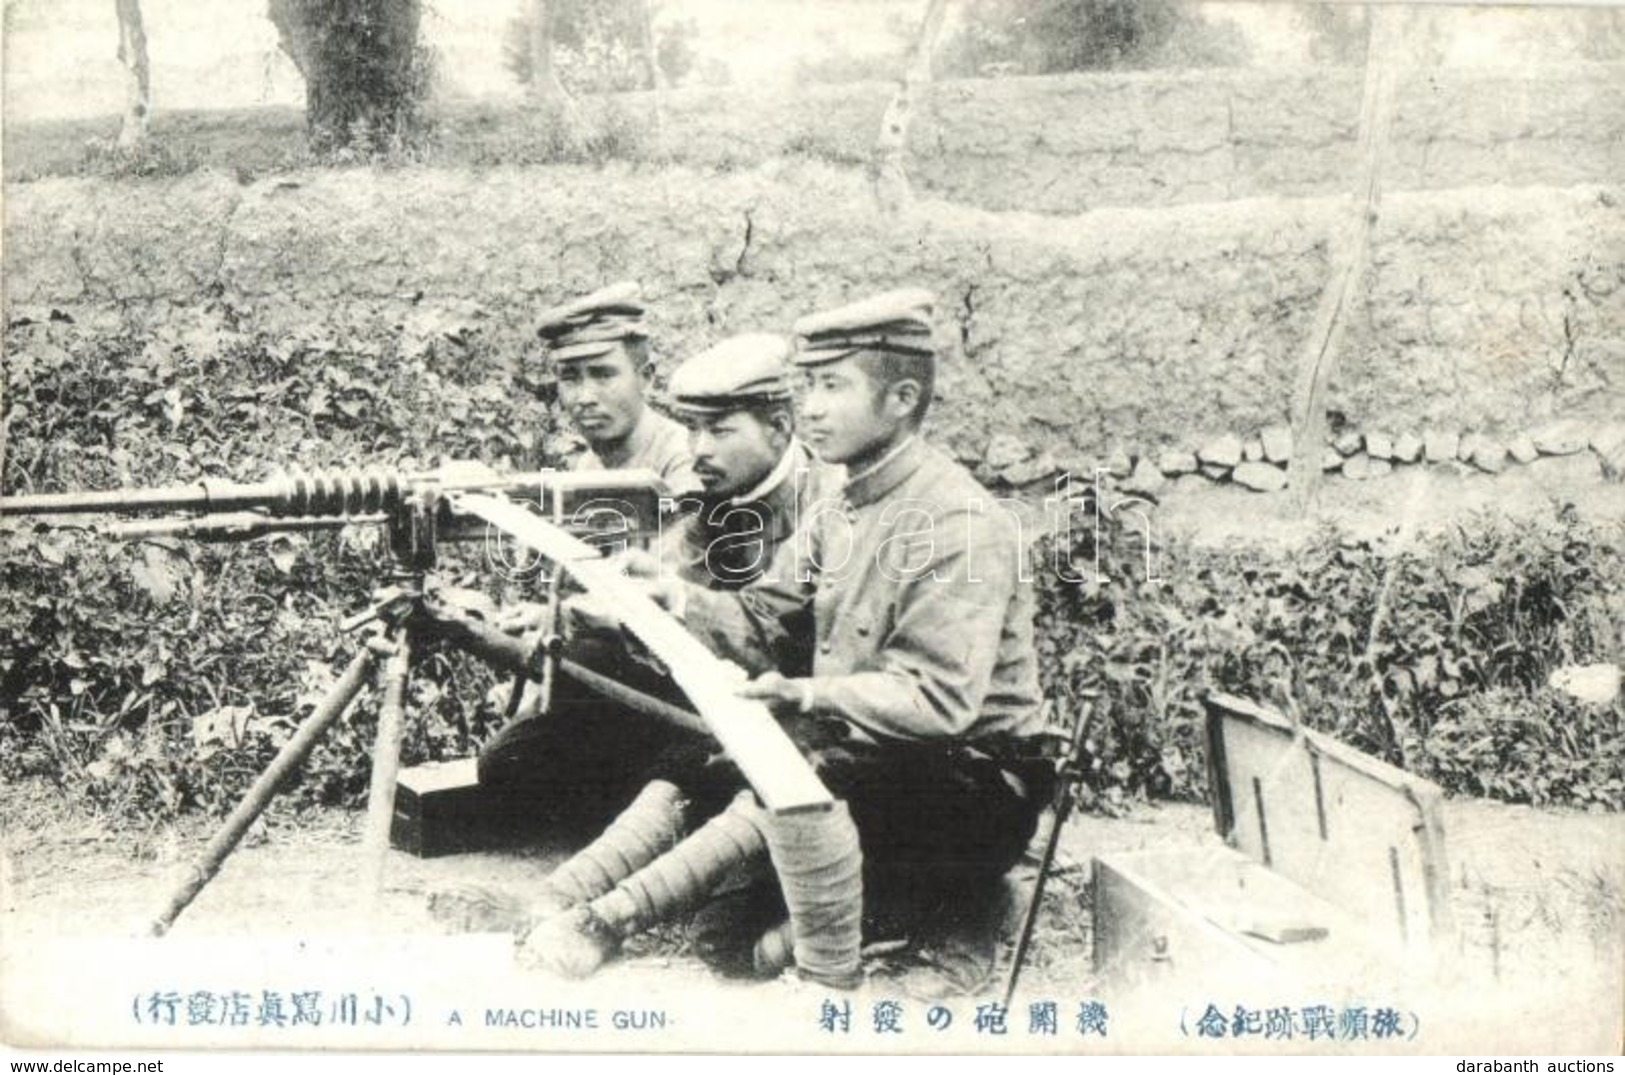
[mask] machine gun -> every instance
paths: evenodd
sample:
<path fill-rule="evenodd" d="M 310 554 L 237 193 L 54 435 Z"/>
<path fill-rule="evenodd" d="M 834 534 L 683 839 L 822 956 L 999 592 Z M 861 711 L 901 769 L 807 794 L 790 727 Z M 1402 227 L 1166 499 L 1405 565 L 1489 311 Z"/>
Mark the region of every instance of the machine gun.
<path fill-rule="evenodd" d="M 375 621 L 384 629 L 366 640 L 338 682 L 301 725 L 223 824 L 150 926 L 153 935 L 162 935 L 209 881 L 283 783 L 355 698 L 383 659 L 384 693 L 373 757 L 365 844 L 370 898 L 380 895 L 391 826 L 410 666 L 424 623 L 425 574 L 434 567 L 441 542 L 507 539 L 554 564 L 553 580 L 568 573 L 666 666 L 694 705 L 704 726 L 733 758 L 768 809 L 778 814 L 832 808 L 831 796 L 764 706 L 733 694 L 745 673 L 714 656 L 603 557 L 604 549 L 658 532 L 664 498 L 660 478 L 648 471 L 500 474 L 480 464 L 458 463 L 421 473 L 375 468 L 293 471 L 256 484 L 206 480 L 187 487 L 0 497 L 0 517 L 180 513 L 155 520 L 99 524 L 89 528 L 116 538 L 176 534 L 204 540 L 242 540 L 279 531 L 327 529 L 365 521 L 385 524 L 401 570 L 374 609 L 345 623 L 353 629 Z M 498 665 L 514 668 L 515 654 L 480 646 L 478 634 L 441 634 Z"/>
<path fill-rule="evenodd" d="M 658 476 L 647 470 L 580 472 L 547 471 L 501 474 L 478 462 L 458 461 L 424 473 L 377 467 L 288 471 L 257 483 L 204 479 L 189 486 L 76 493 L 0 496 L 0 517 L 25 516 L 169 514 L 166 518 L 91 527 L 114 539 L 171 535 L 214 541 L 246 540 L 277 532 L 325 530 L 362 522 L 388 525 L 392 550 L 404 568 L 420 572 L 434 567 L 438 542 L 488 539 L 491 527 L 451 510 L 449 498 L 457 494 L 482 493 L 514 499 L 576 536 L 600 546 L 657 533 L 666 491 Z"/>

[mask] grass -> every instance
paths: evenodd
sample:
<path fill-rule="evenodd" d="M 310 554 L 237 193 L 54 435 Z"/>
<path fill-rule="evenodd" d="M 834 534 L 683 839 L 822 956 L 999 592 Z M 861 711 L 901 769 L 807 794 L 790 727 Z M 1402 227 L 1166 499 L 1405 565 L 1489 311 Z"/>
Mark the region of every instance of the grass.
<path fill-rule="evenodd" d="M 117 116 L 9 124 L 4 129 L 4 179 L 10 183 L 93 174 L 120 178 L 182 175 L 205 169 L 232 173 L 241 181 L 322 164 L 307 147 L 303 110 L 269 105 L 260 108 L 161 112 L 153 117 L 149 148 L 133 159 L 113 148 L 119 122 Z M 642 105 L 615 96 L 583 100 L 568 117 L 557 109 L 451 102 L 434 107 L 422 145 L 400 160 L 386 159 L 377 163 L 423 163 L 453 167 L 490 167 L 651 159 L 654 154 L 653 120 Z"/>
<path fill-rule="evenodd" d="M 307 155 L 303 111 L 283 106 L 211 111 L 162 112 L 154 116 L 151 129 L 152 142 L 177 162 L 176 172 L 188 172 L 202 168 L 216 168 L 251 175 L 284 170 Z M 8 183 L 84 174 L 98 144 L 108 143 L 118 132 L 119 118 L 110 116 L 88 119 L 60 120 L 6 125 L 4 129 L 4 174 Z"/>
<path fill-rule="evenodd" d="M 753 129 L 744 113 L 732 115 L 727 98 L 710 92 L 656 98 L 649 94 L 610 94 L 578 98 L 569 108 L 513 102 L 434 101 L 426 111 L 426 128 L 410 152 L 378 163 L 421 163 L 450 168 L 521 167 L 564 163 L 598 165 L 610 161 L 678 163 L 719 172 L 738 170 L 769 158 L 819 159 L 840 167 L 863 166 L 867 161 L 872 111 L 878 112 L 886 90 L 862 83 L 791 101 L 772 130 Z M 121 120 L 116 116 L 7 124 L 4 130 L 4 178 L 11 183 L 71 176 L 160 177 L 211 169 L 234 174 L 242 181 L 330 162 L 318 160 L 306 146 L 303 109 L 283 106 L 228 109 L 159 111 L 152 118 L 149 149 L 132 160 L 113 147 Z"/>

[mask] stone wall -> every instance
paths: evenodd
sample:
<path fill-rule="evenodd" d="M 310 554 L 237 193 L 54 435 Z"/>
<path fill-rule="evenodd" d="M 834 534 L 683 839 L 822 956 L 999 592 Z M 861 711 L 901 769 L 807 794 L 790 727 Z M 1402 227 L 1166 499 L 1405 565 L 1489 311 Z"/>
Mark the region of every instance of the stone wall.
<path fill-rule="evenodd" d="M 956 353 L 944 368 L 937 432 L 971 455 L 1002 431 L 1058 456 L 1196 446 L 1209 433 L 1266 428 L 1286 419 L 1297 358 L 1326 269 L 1326 234 L 1346 203 L 1336 198 L 1260 199 L 1153 209 L 1106 209 L 1064 218 L 924 202 L 902 219 L 878 216 L 861 172 L 802 159 L 721 175 L 675 168 L 335 171 L 291 174 L 246 185 L 218 172 L 137 184 L 63 179 L 11 185 L 6 191 L 5 295 L 11 314 L 60 306 L 82 322 L 125 332 L 160 310 L 169 321 L 203 315 L 204 300 L 230 300 L 250 326 L 274 334 L 305 332 L 311 322 L 344 321 L 406 354 L 437 345 L 460 361 L 505 366 L 531 351 L 530 321 L 545 304 L 623 276 L 640 277 L 656 308 L 660 350 L 667 360 L 729 332 L 786 327 L 800 313 L 908 282 L 936 288 Z M 1377 234 L 1367 301 L 1357 311 L 1330 401 L 1357 429 L 1448 427 L 1511 435 L 1549 417 L 1619 409 L 1625 357 L 1625 189 L 1578 185 L 1401 192 L 1389 196 Z"/>
<path fill-rule="evenodd" d="M 1252 69 L 1103 74 L 936 82 L 927 92 L 911 133 L 911 171 L 920 187 L 940 198 L 988 208 L 1069 214 L 1104 206 L 1162 206 L 1273 195 L 1310 196 L 1344 192 L 1353 171 L 1362 71 L 1350 67 L 1283 72 Z M 1557 68 L 1525 70 L 1434 68 L 1415 71 L 1398 82 L 1387 190 L 1421 190 L 1497 184 L 1544 185 L 1614 181 L 1625 172 L 1625 65 L 1576 63 Z M 661 100 L 661 151 L 698 166 L 746 167 L 787 153 L 850 163 L 866 162 L 893 87 L 884 83 L 806 87 L 797 94 L 747 97 L 729 91 L 682 91 Z M 628 98 L 633 112 L 653 112 L 653 99 Z"/>

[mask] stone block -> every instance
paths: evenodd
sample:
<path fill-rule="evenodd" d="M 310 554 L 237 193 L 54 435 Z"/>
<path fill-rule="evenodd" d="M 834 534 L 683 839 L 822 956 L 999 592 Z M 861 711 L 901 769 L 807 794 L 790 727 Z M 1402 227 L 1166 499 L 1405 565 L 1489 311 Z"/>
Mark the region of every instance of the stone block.
<path fill-rule="evenodd" d="M 1423 436 L 1425 456 L 1429 463 L 1441 463 L 1456 460 L 1460 442 L 1460 435 L 1454 431 L 1433 428 L 1426 431 Z"/>
<path fill-rule="evenodd" d="M 1506 469 L 1508 451 L 1505 445 L 1493 438 L 1482 436 L 1476 438 L 1469 462 L 1487 473 L 1498 474 Z"/>
<path fill-rule="evenodd" d="M 1264 492 L 1275 492 L 1285 488 L 1288 480 L 1286 472 L 1281 468 L 1264 462 L 1244 462 L 1233 471 L 1232 480 L 1238 484 L 1255 491 Z"/>
<path fill-rule="evenodd" d="M 1539 458 L 1540 453 L 1533 440 L 1528 434 L 1520 434 L 1512 439 L 1508 446 L 1509 453 L 1513 460 L 1520 464 L 1528 464 Z"/>
<path fill-rule="evenodd" d="M 1530 436 L 1537 450 L 1544 455 L 1570 455 L 1585 450 L 1588 444 L 1589 436 L 1583 424 L 1575 420 L 1565 419 L 1548 423 L 1533 431 Z"/>
<path fill-rule="evenodd" d="M 986 467 L 994 471 L 1002 471 L 1018 463 L 1024 462 L 1033 455 L 1029 446 L 1019 438 L 1007 433 L 995 434 L 989 441 L 983 461 Z"/>
<path fill-rule="evenodd" d="M 1292 431 L 1289 426 L 1278 425 L 1265 428 L 1260 435 L 1264 451 L 1264 457 L 1268 462 L 1282 464 L 1290 462 L 1292 451 Z"/>
<path fill-rule="evenodd" d="M 1199 464 L 1195 454 L 1187 451 L 1179 450 L 1168 450 L 1161 454 L 1158 461 L 1159 468 L 1163 474 L 1169 477 L 1175 477 L 1196 472 Z"/>
<path fill-rule="evenodd" d="M 1127 479 L 1123 482 L 1122 487 L 1126 492 L 1138 494 L 1155 495 L 1161 492 L 1167 483 L 1162 471 L 1148 458 L 1141 458 Z"/>
<path fill-rule="evenodd" d="M 1047 450 L 1030 459 L 1012 465 L 1003 469 L 999 476 L 1014 487 L 1025 487 L 1041 481 L 1046 481 L 1061 473 L 1061 468 Z"/>
<path fill-rule="evenodd" d="M 1204 464 L 1221 467 L 1227 471 L 1243 461 L 1244 446 L 1240 438 L 1234 434 L 1227 433 L 1207 443 L 1197 453 L 1198 459 Z"/>
<path fill-rule="evenodd" d="M 1528 465 L 1528 471 L 1538 482 L 1554 486 L 1594 482 L 1603 477 L 1601 457 L 1591 452 L 1557 456 L 1544 456 Z"/>

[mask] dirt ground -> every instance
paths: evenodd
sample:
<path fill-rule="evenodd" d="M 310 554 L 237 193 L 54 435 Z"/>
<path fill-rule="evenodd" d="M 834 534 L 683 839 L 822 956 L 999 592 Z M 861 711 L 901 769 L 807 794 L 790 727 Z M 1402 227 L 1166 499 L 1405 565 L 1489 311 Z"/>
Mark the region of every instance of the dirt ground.
<path fill-rule="evenodd" d="M 1449 959 L 1456 979 L 1486 989 L 1514 986 L 1526 996 L 1569 995 L 1577 1005 L 1620 995 L 1625 957 L 1625 816 L 1548 811 L 1480 801 L 1449 801 L 1445 819 L 1457 944 Z M 170 936 L 195 940 L 274 934 L 335 934 L 355 930 L 405 934 L 438 932 L 426 909 L 426 894 L 444 885 L 471 883 L 522 888 L 538 885 L 563 849 L 545 848 L 420 859 L 392 850 L 387 857 L 385 891 L 375 909 L 368 903 L 360 867 L 362 817 L 338 810 L 299 816 L 274 808 L 179 920 Z M 14 947 L 44 940 L 140 935 L 210 833 L 197 818 L 140 832 L 122 831 L 68 804 L 47 784 L 23 784 L 0 792 L 4 813 L 4 868 L 0 878 L 0 939 Z M 1123 817 L 1075 815 L 1065 832 L 1058 864 L 1049 882 L 1022 992 L 1088 993 L 1102 987 L 1091 961 L 1090 860 L 1096 854 L 1213 845 L 1212 814 L 1201 805 L 1137 805 Z M 716 982 L 687 950 L 680 930 L 641 940 L 605 971 L 610 981 L 659 979 L 702 991 Z M 882 957 L 867 967 L 911 995 L 922 982 Z M 1015 930 L 1015 915 L 1007 920 L 1003 971 Z M 1033 871 L 1026 867 L 1021 895 L 1029 891 Z M 769 997 L 779 984 L 753 986 Z"/>

